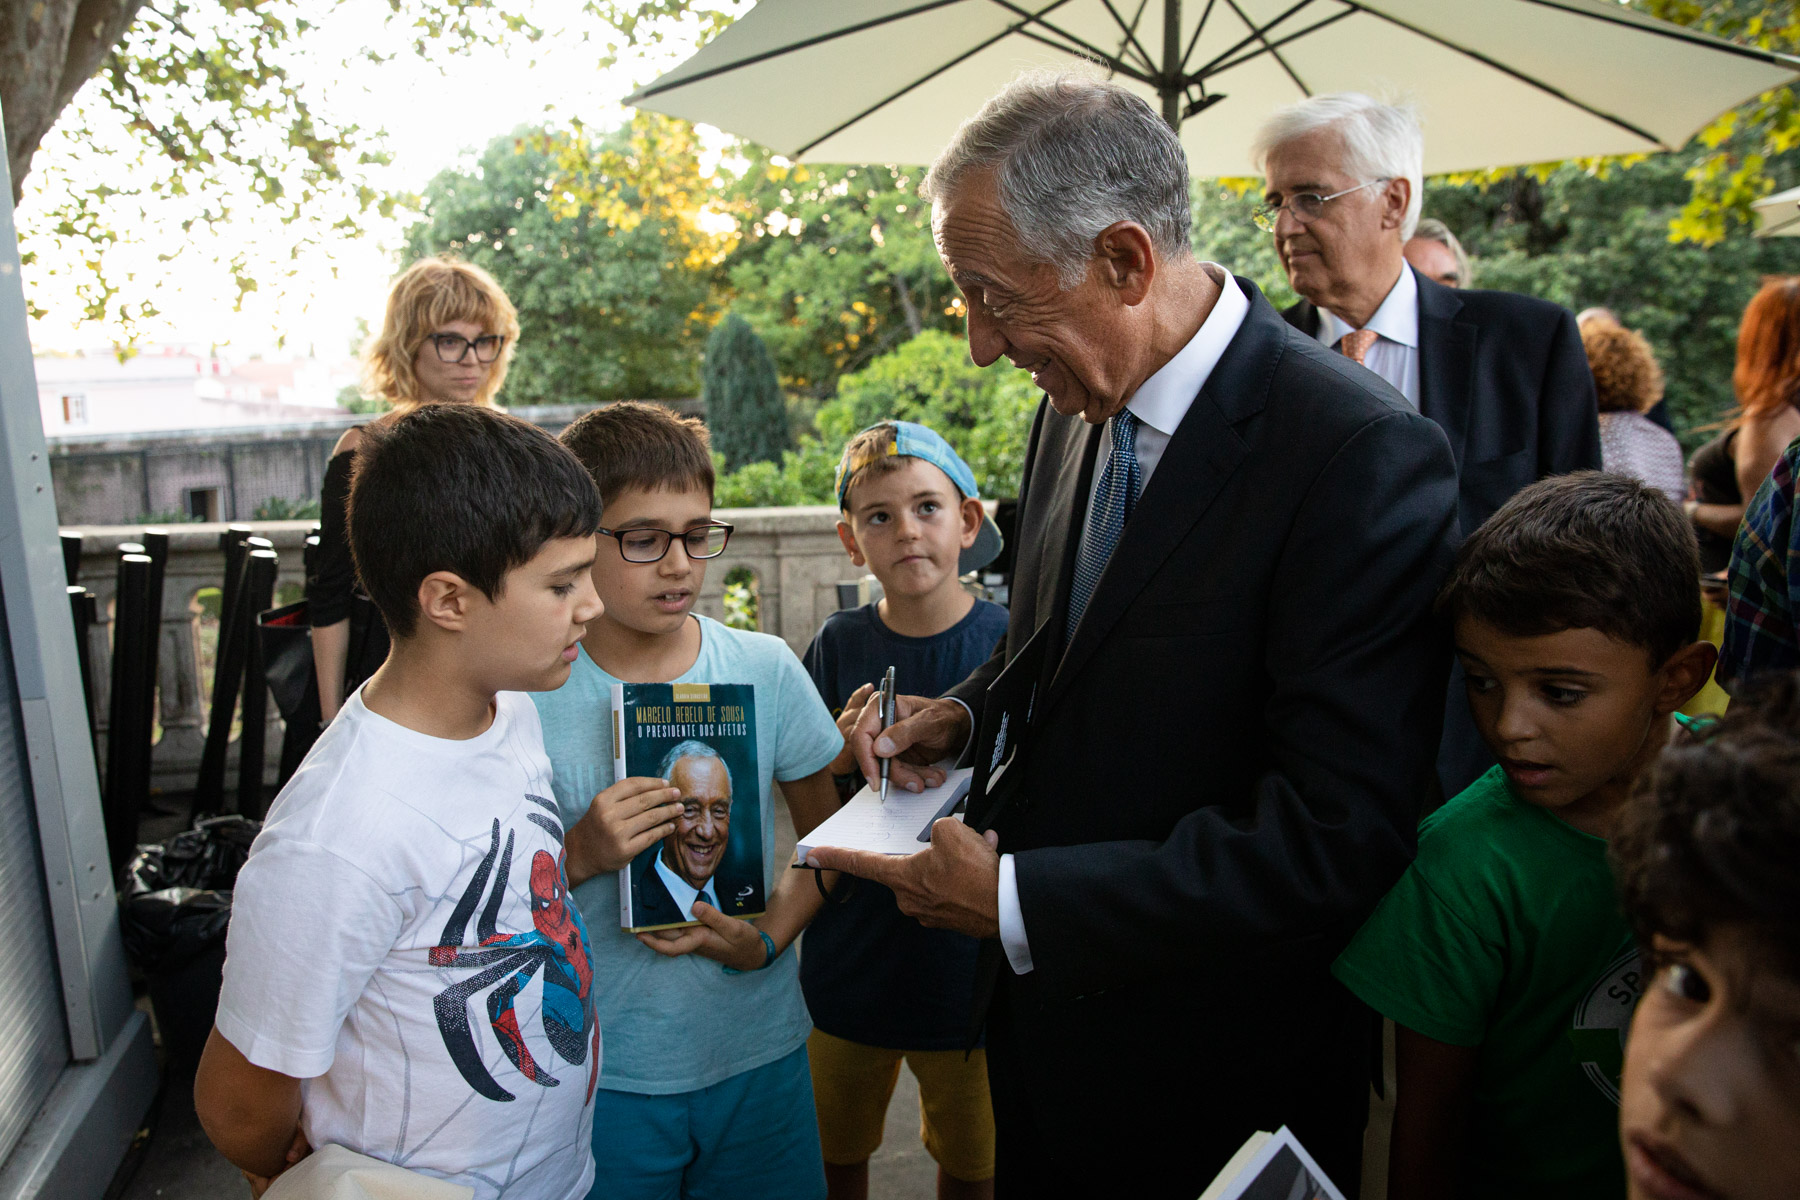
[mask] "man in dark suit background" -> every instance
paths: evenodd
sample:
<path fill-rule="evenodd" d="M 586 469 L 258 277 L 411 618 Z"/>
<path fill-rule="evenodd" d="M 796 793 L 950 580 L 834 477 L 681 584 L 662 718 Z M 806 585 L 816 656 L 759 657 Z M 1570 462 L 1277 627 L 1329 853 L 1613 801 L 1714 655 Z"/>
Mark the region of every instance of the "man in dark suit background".
<path fill-rule="evenodd" d="M 1447 288 L 1408 265 L 1402 251 L 1418 222 L 1422 198 L 1423 138 L 1412 109 L 1351 92 L 1313 97 L 1278 111 L 1258 132 L 1252 149 L 1265 174 L 1265 202 L 1257 221 L 1271 232 L 1291 285 L 1304 298 L 1282 314 L 1298 329 L 1377 373 L 1445 431 L 1458 465 L 1460 528 L 1467 536 L 1519 490 L 1545 476 L 1601 467 L 1595 390 L 1575 319 L 1565 308 L 1536 298 L 1501 292 Z M 1494 763 L 1474 729 L 1458 671 L 1451 686 L 1439 767 L 1445 797 L 1454 796 Z"/>
<path fill-rule="evenodd" d="M 1141 98 L 1084 76 L 1029 76 L 1008 87 L 961 130 L 927 177 L 939 250 L 967 303 L 971 356 L 983 366 L 1005 356 L 1047 393 L 1032 426 L 1019 504 L 1010 628 L 995 658 L 944 698 L 902 697 L 902 720 L 886 731 L 868 708 L 852 736 L 865 773 L 883 753 L 926 763 L 964 749 L 988 684 L 1042 624 L 1053 641 L 1016 799 L 984 838 L 954 819 L 937 822 L 929 849 L 903 859 L 815 849 L 816 861 L 884 882 L 921 921 L 986 938 L 988 1052 L 998 1135 L 998 1194 L 1014 1196 L 1117 1195 L 1193 1198 L 1250 1132 L 1288 1124 L 1341 1185 L 1355 1188 L 1366 1109 L 1370 1016 L 1329 976 L 1329 963 L 1408 862 L 1439 735 L 1447 649 L 1428 609 L 1455 543 L 1455 472 L 1443 434 L 1384 383 L 1291 329 L 1250 283 L 1192 257 L 1187 171 L 1180 143 Z M 913 785 L 920 772 L 896 760 L 895 779 Z"/>

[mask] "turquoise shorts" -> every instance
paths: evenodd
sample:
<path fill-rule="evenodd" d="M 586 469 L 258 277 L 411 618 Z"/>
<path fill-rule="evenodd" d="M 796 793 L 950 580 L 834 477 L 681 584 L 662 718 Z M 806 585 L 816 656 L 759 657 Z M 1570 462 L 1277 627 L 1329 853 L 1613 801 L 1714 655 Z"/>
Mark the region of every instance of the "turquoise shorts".
<path fill-rule="evenodd" d="M 600 1089 L 595 1094 L 593 1144 L 596 1172 L 587 1200 L 825 1200 L 826 1185 L 808 1061 L 804 1045 L 784 1057 L 702 1089 L 662 1096 Z"/>

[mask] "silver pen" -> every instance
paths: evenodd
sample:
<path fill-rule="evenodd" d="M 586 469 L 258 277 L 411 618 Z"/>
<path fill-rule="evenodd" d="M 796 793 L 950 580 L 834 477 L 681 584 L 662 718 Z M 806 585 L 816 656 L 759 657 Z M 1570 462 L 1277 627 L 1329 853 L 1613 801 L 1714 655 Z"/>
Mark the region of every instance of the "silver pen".
<path fill-rule="evenodd" d="M 894 666 L 886 668 L 881 689 L 881 720 L 883 729 L 890 727 L 897 721 L 896 686 L 896 674 Z M 880 765 L 880 802 L 884 804 L 888 793 L 891 762 L 890 758 L 882 758 Z"/>

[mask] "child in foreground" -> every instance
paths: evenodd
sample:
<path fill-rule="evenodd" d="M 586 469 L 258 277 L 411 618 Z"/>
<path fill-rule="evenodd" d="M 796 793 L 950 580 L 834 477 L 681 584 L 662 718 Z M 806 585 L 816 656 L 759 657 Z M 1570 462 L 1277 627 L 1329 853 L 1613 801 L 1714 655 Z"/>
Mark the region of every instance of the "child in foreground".
<path fill-rule="evenodd" d="M 809 928 L 800 975 L 815 1026 L 808 1047 L 831 1200 L 859 1200 L 867 1194 L 869 1158 L 881 1143 L 886 1110 L 904 1059 L 920 1083 L 923 1142 L 938 1165 L 939 1200 L 993 1195 L 994 1135 L 984 1049 L 964 1053 L 976 973 L 977 940 L 953 931 L 927 928 L 900 912 L 892 890 L 865 880 L 843 881 L 844 903 L 827 905 Z M 998 549 L 998 534 L 983 512 L 972 471 L 941 436 L 923 425 L 892 420 L 863 431 L 848 442 L 837 470 L 838 532 L 853 565 L 872 571 L 885 590 L 883 600 L 829 616 L 805 654 L 805 667 L 846 733 L 889 665 L 894 666 L 902 693 L 936 696 L 964 679 L 989 658 L 1008 627 L 1005 609 L 969 595 L 958 576 L 986 564 Z M 848 747 L 831 766 L 846 799 L 864 784 Z"/>
<path fill-rule="evenodd" d="M 592 1099 L 601 1053 L 587 934 L 568 887 L 609 865 L 590 838 L 593 821 L 566 830 L 555 809 L 537 713 L 520 691 L 556 688 L 567 678 L 579 638 L 601 609 L 590 579 L 601 500 L 576 458 L 535 426 L 483 407 L 429 406 L 365 430 L 350 494 L 349 538 L 358 573 L 393 635 L 390 657 L 348 700 L 277 799 L 238 879 L 217 1017 L 195 1083 L 196 1110 L 213 1143 L 260 1188 L 310 1147 L 332 1144 L 472 1188 L 478 1200 L 577 1200 L 590 1186 Z M 661 780 L 630 780 L 612 793 L 667 819 L 672 792 Z"/>
<path fill-rule="evenodd" d="M 1417 859 L 1338 959 L 1333 973 L 1396 1026 L 1397 1091 L 1389 1160 L 1389 1196 L 1396 1200 L 1457 1196 L 1603 1199 L 1625 1192 L 1616 1131 L 1621 1039 L 1643 981 L 1630 930 L 1618 910 L 1606 847 L 1635 780 L 1665 742 L 1672 713 L 1700 689 L 1716 661 L 1712 645 L 1694 641 L 1700 618 L 1697 552 L 1691 528 L 1665 496 L 1629 477 L 1583 472 L 1542 481 L 1520 492 L 1465 542 L 1437 603 L 1452 627 L 1476 725 L 1500 763 L 1421 824 Z"/>
<path fill-rule="evenodd" d="M 1787 673 L 1738 698 L 1720 723 L 1665 751 L 1623 816 L 1612 851 L 1628 917 L 1638 933 L 1650 976 L 1626 1046 L 1620 1122 L 1631 1200 L 1758 1200 L 1800 1196 L 1800 870 L 1800 678 Z"/>
<path fill-rule="evenodd" d="M 771 780 L 779 780 L 798 832 L 804 834 L 838 807 L 829 769 L 843 741 L 793 652 L 778 637 L 735 630 L 692 612 L 710 559 L 724 552 L 731 530 L 712 516 L 713 467 L 703 427 L 655 405 L 619 402 L 587 414 L 561 435 L 598 485 L 607 510 L 592 578 L 606 609 L 583 636 L 568 684 L 535 698 L 554 772 L 554 794 L 565 821 L 595 820 L 614 846 L 642 824 L 644 800 L 612 793 L 611 686 L 616 682 L 738 683 L 754 685 L 766 912 L 754 925 L 725 915 L 698 897 L 688 902 L 698 926 L 635 936 L 621 930 L 617 879 L 597 878 L 575 890 L 600 980 L 598 1007 L 608 1041 L 593 1127 L 596 1200 L 690 1197 L 797 1200 L 824 1196 L 824 1183 L 805 1045 L 811 1026 L 800 991 L 795 955 L 784 953 L 821 903 L 813 874 L 775 864 Z"/>

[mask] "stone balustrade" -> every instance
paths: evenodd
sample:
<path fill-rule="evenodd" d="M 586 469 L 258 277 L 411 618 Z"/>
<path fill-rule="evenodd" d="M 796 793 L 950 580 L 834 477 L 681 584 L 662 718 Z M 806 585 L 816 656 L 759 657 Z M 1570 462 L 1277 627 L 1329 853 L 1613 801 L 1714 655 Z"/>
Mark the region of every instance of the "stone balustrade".
<path fill-rule="evenodd" d="M 838 512 L 830 506 L 718 510 L 716 516 L 736 527 L 726 554 L 711 563 L 697 609 L 722 620 L 725 578 L 742 567 L 754 576 L 759 628 L 782 637 L 799 654 L 837 602 L 835 583 L 861 573 L 850 565 L 834 531 Z M 152 790 L 183 793 L 194 786 L 205 736 L 211 677 L 201 678 L 202 617 L 197 595 L 204 589 L 221 587 L 224 566 L 218 540 L 225 524 L 188 524 L 168 527 L 171 543 L 163 595 L 158 662 L 160 736 L 153 753 Z M 116 587 L 118 544 L 141 540 L 142 526 L 67 526 L 83 536 L 80 583 L 96 594 L 101 619 L 92 632 L 91 646 L 101 738 L 99 761 L 105 763 L 104 739 L 110 675 L 110 615 Z M 298 598 L 303 585 L 302 548 L 314 521 L 248 522 L 256 535 L 270 540 L 279 558 L 276 604 Z M 279 716 L 271 700 L 266 769 L 272 783 L 282 742 Z M 235 782 L 237 741 L 232 740 L 226 779 Z"/>

